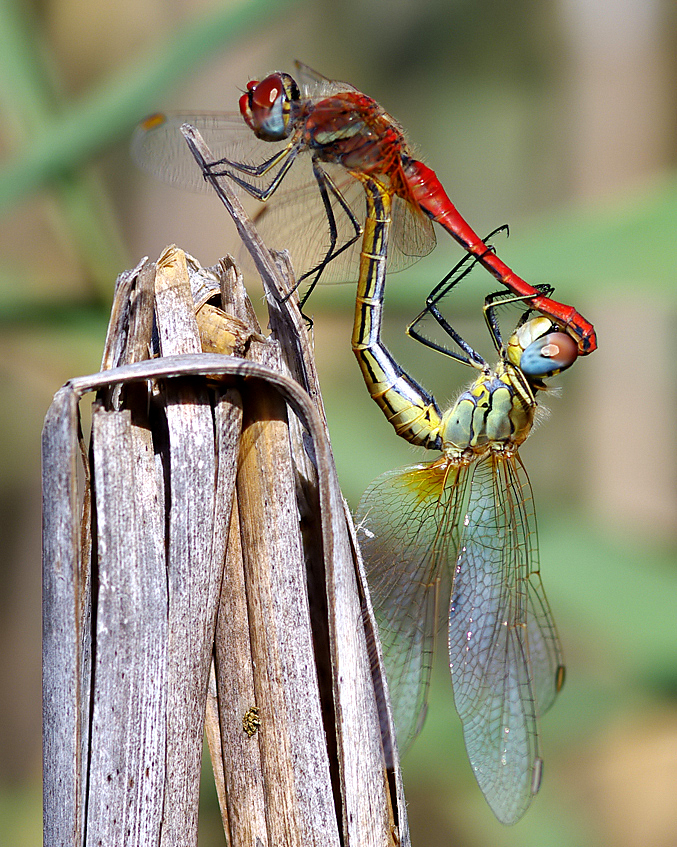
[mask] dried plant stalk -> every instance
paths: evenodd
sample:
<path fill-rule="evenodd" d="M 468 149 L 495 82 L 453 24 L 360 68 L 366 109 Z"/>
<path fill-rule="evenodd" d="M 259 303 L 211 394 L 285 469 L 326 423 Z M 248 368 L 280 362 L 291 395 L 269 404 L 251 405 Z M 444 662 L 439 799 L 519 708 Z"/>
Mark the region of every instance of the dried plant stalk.
<path fill-rule="evenodd" d="M 246 218 L 240 217 L 241 233 L 257 258 L 268 296 L 273 337 L 264 340 L 231 260 L 207 271 L 177 248 L 168 248 L 155 263 L 145 262 L 119 279 L 101 374 L 71 380 L 56 395 L 44 428 L 44 636 L 45 844 L 195 845 L 200 759 L 205 720 L 226 834 L 231 845 L 391 845 L 409 842 L 403 794 L 369 605 L 318 405 L 319 392 L 305 328 L 295 305 L 283 297 L 292 287 L 284 265 L 259 245 Z M 97 392 L 89 454 L 79 442 L 78 399 L 91 390 Z M 77 455 L 85 465 L 84 492 L 77 491 Z"/>

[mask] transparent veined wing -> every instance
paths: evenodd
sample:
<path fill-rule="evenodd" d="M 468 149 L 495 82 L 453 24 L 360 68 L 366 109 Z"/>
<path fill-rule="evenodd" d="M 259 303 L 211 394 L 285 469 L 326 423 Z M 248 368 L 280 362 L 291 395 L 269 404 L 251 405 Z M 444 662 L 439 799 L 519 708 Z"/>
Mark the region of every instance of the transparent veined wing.
<path fill-rule="evenodd" d="M 320 97 L 326 97 L 344 91 L 359 91 L 352 85 L 345 82 L 330 79 L 299 60 L 295 60 L 294 64 L 296 69 L 295 78 L 305 98 L 312 99 L 316 99 Z"/>
<path fill-rule="evenodd" d="M 542 587 L 538 566 L 535 523 L 530 485 L 518 457 L 492 452 L 475 464 L 460 540 L 449 617 L 449 654 L 455 704 L 462 721 L 467 752 L 479 785 L 497 818 L 508 825 L 517 821 L 525 812 L 539 786 L 542 763 L 540 758 L 537 720 L 540 713 L 550 706 L 562 681 L 562 657 L 552 617 Z"/>
<path fill-rule="evenodd" d="M 183 123 L 189 123 L 198 130 L 216 158 L 256 166 L 269 159 L 288 145 L 288 141 L 265 142 L 258 139 L 239 114 L 171 112 L 152 115 L 136 127 L 131 144 L 132 157 L 139 167 L 165 182 L 192 191 L 213 191 L 191 154 L 180 130 Z M 330 242 L 330 225 L 318 184 L 313 173 L 311 157 L 307 148 L 302 148 L 280 186 L 266 202 L 252 207 L 258 229 L 267 246 L 275 250 L 288 249 L 297 278 L 315 267 L 325 258 Z M 393 203 L 393 218 L 388 269 L 395 272 L 411 265 L 434 248 L 437 240 L 430 219 L 397 196 Z M 363 185 L 340 165 L 322 162 L 321 167 L 341 197 L 341 201 L 329 190 L 328 196 L 337 230 L 337 247 L 347 244 L 356 234 L 349 214 L 340 203 L 345 203 L 360 228 L 367 214 Z M 359 257 L 362 238 L 358 237 L 351 247 L 340 253 L 324 270 L 321 279 L 323 283 L 357 281 L 359 271 Z M 282 164 L 278 163 L 269 173 L 259 176 L 240 174 L 252 185 L 260 189 L 267 188 Z M 246 191 L 230 181 L 241 197 L 248 197 Z"/>
<path fill-rule="evenodd" d="M 437 633 L 447 622 L 452 573 L 456 558 L 456 543 L 465 487 L 469 475 L 467 466 L 457 467 L 446 459 L 386 473 L 373 482 L 364 493 L 356 514 L 356 525 L 383 652 L 389 691 L 400 752 L 404 750 L 420 731 L 424 719 L 434 645 Z"/>
<path fill-rule="evenodd" d="M 268 246 L 275 250 L 288 249 L 297 276 L 318 265 L 325 257 L 330 240 L 329 222 L 316 181 L 312 175 L 301 184 L 297 177 L 308 163 L 309 157 L 303 156 L 306 161 L 296 163 L 292 169 L 299 169 L 292 180 L 287 176 L 281 186 L 255 217 L 256 226 Z M 392 203 L 392 222 L 389 242 L 388 271 L 392 273 L 403 270 L 431 252 L 437 241 L 431 220 L 410 206 L 405 200 L 395 196 Z M 363 227 L 366 216 L 366 200 L 363 185 L 338 164 L 322 163 L 321 167 L 351 211 L 358 226 Z M 357 282 L 359 273 L 359 262 L 362 240 L 361 234 L 349 248 L 332 260 L 322 273 L 321 283 Z M 328 194 L 337 232 L 336 247 L 346 244 L 355 237 L 355 229 L 335 193 Z"/>
<path fill-rule="evenodd" d="M 223 158 L 250 165 L 257 165 L 285 147 L 287 142 L 260 142 L 238 113 L 220 113 L 160 112 L 148 117 L 137 126 L 132 136 L 131 147 L 132 158 L 139 167 L 162 181 L 187 190 L 204 192 L 213 191 L 191 153 L 181 132 L 181 126 L 187 122 L 198 130 L 217 159 Z M 263 178 L 252 178 L 252 182 L 261 187 L 267 185 L 271 178 L 269 174 Z"/>
<path fill-rule="evenodd" d="M 392 212 L 392 225 L 390 237 L 391 248 L 389 257 L 388 268 L 390 272 L 404 269 L 430 253 L 436 245 L 436 235 L 432 222 L 418 207 L 414 209 L 408 202 L 395 195 L 393 199 Z"/>

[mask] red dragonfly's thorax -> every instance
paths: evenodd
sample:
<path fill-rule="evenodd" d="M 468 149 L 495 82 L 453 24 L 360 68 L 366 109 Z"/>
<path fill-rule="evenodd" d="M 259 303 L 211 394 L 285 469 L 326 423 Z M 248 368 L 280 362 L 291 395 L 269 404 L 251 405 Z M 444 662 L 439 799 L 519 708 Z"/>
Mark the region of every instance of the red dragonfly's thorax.
<path fill-rule="evenodd" d="M 387 176 L 399 186 L 402 155 L 407 152 L 406 142 L 401 132 L 394 122 L 374 100 L 358 92 L 342 92 L 312 104 L 303 128 L 304 140 L 321 160 L 339 164 L 352 172 L 373 176 Z"/>

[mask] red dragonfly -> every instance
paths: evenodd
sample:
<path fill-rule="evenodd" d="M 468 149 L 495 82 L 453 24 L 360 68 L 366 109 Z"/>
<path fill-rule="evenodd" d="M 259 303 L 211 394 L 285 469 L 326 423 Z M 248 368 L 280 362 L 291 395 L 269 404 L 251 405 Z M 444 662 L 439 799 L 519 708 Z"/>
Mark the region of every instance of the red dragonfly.
<path fill-rule="evenodd" d="M 576 340 L 580 354 L 588 354 L 598 347 L 593 326 L 572 307 L 556 302 L 515 274 L 465 221 L 447 195 L 432 169 L 413 157 L 401 127 L 378 103 L 348 84 L 331 81 L 297 61 L 298 82 L 287 73 L 275 72 L 261 81 L 251 80 L 239 101 L 240 115 L 220 114 L 157 113 L 137 127 L 131 147 L 136 163 L 165 181 L 196 190 L 207 185 L 190 154 L 179 130 L 183 122 L 192 124 L 219 158 L 209 166 L 213 175 L 226 175 L 247 194 L 267 203 L 256 222 L 270 248 L 289 249 L 300 280 L 313 277 L 306 299 L 322 275 L 323 281 L 343 281 L 355 278 L 365 211 L 364 178 L 378 179 L 393 197 L 393 219 L 388 270 L 400 270 L 430 252 L 436 243 L 431 221 L 439 223 L 469 253 L 515 295 L 528 298 L 530 307 L 552 318 Z"/>

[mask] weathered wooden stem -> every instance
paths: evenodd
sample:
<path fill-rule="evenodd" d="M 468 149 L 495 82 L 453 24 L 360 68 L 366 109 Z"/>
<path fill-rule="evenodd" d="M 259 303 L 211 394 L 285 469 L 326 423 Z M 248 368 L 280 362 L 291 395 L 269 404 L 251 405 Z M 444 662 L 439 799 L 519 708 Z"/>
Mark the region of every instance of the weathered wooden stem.
<path fill-rule="evenodd" d="M 253 236 L 250 222 L 241 217 L 243 237 L 255 254 L 268 295 L 274 337 L 264 340 L 231 260 L 207 271 L 177 248 L 168 248 L 155 264 L 147 262 L 120 277 L 100 374 L 71 380 L 58 392 L 46 418 L 43 439 L 44 519 L 44 780 L 46 845 L 131 845 L 173 847 L 196 844 L 199 775 L 205 723 L 227 838 L 233 847 L 296 845 L 395 845 L 409 842 L 400 776 L 368 600 L 328 444 L 310 347 L 297 307 L 283 295 L 293 288 L 283 266 Z M 96 390 L 89 451 L 80 432 L 79 399 Z"/>

